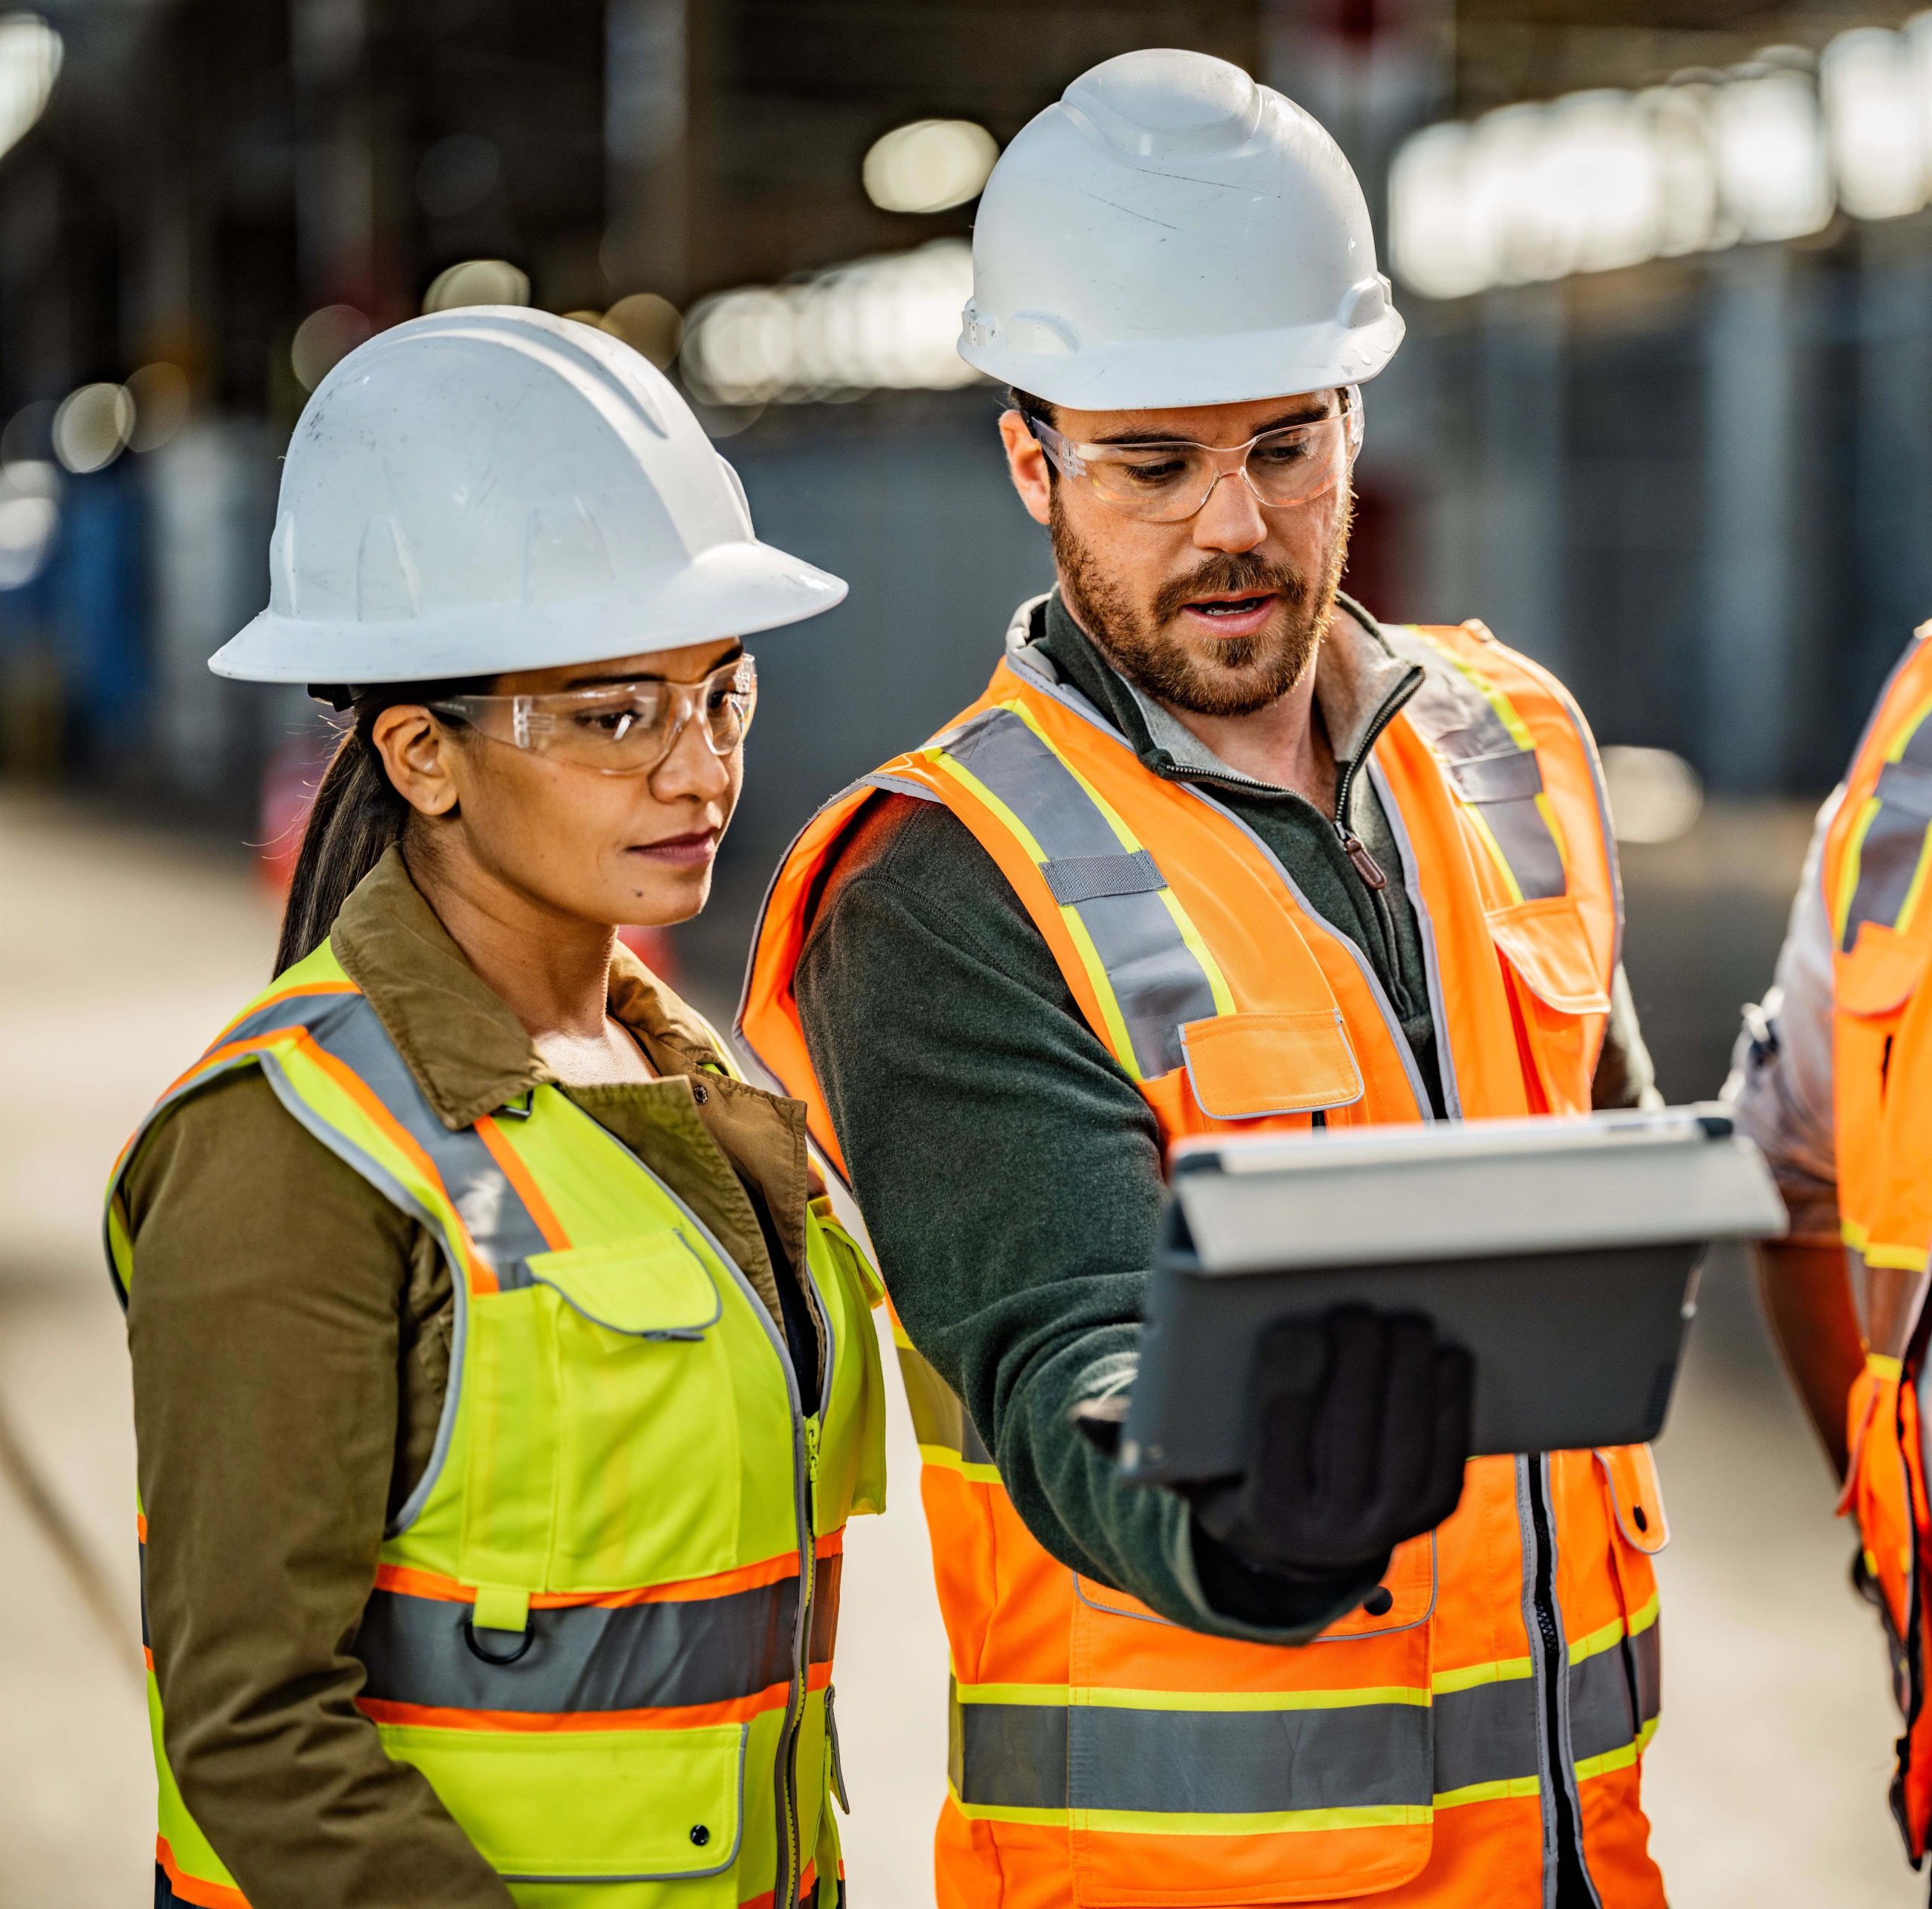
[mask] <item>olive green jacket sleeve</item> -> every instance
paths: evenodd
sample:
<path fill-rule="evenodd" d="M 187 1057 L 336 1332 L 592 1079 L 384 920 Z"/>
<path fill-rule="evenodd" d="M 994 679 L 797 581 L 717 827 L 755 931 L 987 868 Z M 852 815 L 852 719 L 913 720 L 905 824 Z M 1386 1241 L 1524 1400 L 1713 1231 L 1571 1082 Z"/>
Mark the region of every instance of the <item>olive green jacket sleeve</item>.
<path fill-rule="evenodd" d="M 128 1301 L 140 1490 L 147 1522 L 144 1596 L 169 1757 L 189 1809 L 255 1909 L 511 1909 L 510 1894 L 414 1767 L 390 1759 L 355 1702 L 364 1672 L 348 1649 L 371 1589 L 386 1517 L 425 1460 L 448 1366 L 448 1275 L 429 1238 L 285 1114 L 263 1077 L 251 1071 L 203 1090 L 162 1124 L 134 1165 L 128 1185 L 137 1268 Z"/>

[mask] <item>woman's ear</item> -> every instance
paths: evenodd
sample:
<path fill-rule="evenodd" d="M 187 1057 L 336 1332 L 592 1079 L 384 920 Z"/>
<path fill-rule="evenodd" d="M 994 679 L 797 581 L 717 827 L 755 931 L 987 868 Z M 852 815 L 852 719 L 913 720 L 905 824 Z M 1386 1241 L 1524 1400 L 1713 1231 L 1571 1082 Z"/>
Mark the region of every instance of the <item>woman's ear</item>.
<path fill-rule="evenodd" d="M 454 813 L 458 804 L 459 791 L 454 773 L 454 739 L 423 706 L 405 703 L 386 708 L 374 720 L 370 733 L 371 742 L 383 762 L 392 783 L 416 813 L 428 816 L 441 816 Z"/>

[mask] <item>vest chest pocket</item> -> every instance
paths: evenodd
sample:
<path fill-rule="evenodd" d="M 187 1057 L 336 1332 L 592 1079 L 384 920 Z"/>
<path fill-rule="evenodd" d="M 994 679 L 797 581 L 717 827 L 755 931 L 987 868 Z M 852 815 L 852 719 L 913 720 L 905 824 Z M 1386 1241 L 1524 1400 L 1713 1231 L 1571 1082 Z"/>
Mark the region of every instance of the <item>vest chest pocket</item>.
<path fill-rule="evenodd" d="M 740 1486 L 738 1419 L 723 1324 L 724 1297 L 711 1270 L 680 1229 L 531 1256 L 528 1286 L 472 1300 L 464 1374 L 469 1446 L 460 1571 L 466 1582 L 565 1591 L 626 1588 L 702 1575 L 735 1563 Z"/>
<path fill-rule="evenodd" d="M 1892 1044 L 1932 962 L 1932 944 L 1908 937 L 1885 924 L 1869 920 L 1860 924 L 1852 948 L 1835 955 L 1833 990 L 1838 1066 L 1848 1075 L 1878 1081 L 1881 1100 L 1889 1081 Z"/>
<path fill-rule="evenodd" d="M 1610 1011 L 1611 1003 L 1604 976 L 1577 902 L 1568 895 L 1556 895 L 1487 910 L 1487 921 L 1531 1053 L 1546 1109 L 1555 1112 L 1589 1111 L 1597 1045 L 1592 1022 Z"/>

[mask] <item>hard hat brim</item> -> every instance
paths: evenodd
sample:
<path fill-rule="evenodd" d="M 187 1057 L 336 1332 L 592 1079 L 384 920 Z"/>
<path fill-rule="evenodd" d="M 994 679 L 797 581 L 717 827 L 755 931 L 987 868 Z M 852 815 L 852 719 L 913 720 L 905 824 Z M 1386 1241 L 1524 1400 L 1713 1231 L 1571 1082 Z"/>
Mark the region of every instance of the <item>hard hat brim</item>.
<path fill-rule="evenodd" d="M 549 604 L 492 604 L 454 608 L 402 621 L 325 620 L 263 611 L 210 659 L 210 670 L 226 678 L 272 683 L 342 682 L 362 684 L 465 678 L 597 662 L 743 636 L 808 619 L 835 607 L 848 593 L 845 581 L 759 540 L 717 544 L 643 594 L 573 598 Z"/>
<path fill-rule="evenodd" d="M 969 325 L 958 340 L 959 356 L 986 376 L 1055 404 L 1091 410 L 1164 409 L 1250 401 L 1364 383 L 1386 368 L 1405 334 L 1404 321 L 1392 307 L 1370 325 L 1351 327 L 1334 323 L 1223 336 L 1084 345 L 1077 351 L 1025 353 L 1003 349 L 998 337 L 975 343 Z"/>

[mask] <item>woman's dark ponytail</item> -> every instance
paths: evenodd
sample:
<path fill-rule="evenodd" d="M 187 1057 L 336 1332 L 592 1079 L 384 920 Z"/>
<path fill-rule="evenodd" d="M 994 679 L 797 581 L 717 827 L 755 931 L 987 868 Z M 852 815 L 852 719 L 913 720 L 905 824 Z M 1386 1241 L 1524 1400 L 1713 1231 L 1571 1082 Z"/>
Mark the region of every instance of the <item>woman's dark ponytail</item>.
<path fill-rule="evenodd" d="M 354 702 L 355 724 L 331 756 L 309 813 L 285 910 L 274 972 L 281 974 L 325 941 L 344 902 L 390 847 L 401 841 L 413 811 L 392 782 L 373 739 L 373 727 L 380 715 L 396 705 L 433 702 L 448 696 L 488 690 L 491 678 L 386 684 L 364 692 Z"/>

